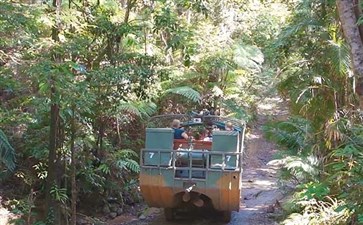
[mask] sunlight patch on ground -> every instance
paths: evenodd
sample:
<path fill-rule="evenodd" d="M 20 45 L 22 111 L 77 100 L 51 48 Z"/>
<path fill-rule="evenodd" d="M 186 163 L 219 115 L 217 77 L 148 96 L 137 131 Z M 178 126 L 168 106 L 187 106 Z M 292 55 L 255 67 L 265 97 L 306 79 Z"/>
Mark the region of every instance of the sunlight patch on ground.
<path fill-rule="evenodd" d="M 242 210 L 247 211 L 258 211 L 260 207 L 252 207 L 254 208 L 250 207 L 243 206 Z"/>
<path fill-rule="evenodd" d="M 272 182 L 268 180 L 255 180 L 255 182 L 253 182 L 257 185 L 262 186 L 270 186 L 275 185 L 275 182 Z"/>
<path fill-rule="evenodd" d="M 278 103 L 284 102 L 283 101 L 283 100 L 279 98 L 267 98 L 265 99 L 264 100 L 262 104 L 261 102 L 258 106 L 260 109 L 265 110 L 269 110 L 273 108 L 276 108 Z"/>
<path fill-rule="evenodd" d="M 275 105 L 269 104 L 263 104 L 259 105 L 259 108 L 263 110 L 268 110 L 272 109 Z"/>
<path fill-rule="evenodd" d="M 251 139 L 257 139 L 261 138 L 261 135 L 252 134 L 248 134 L 248 137 L 246 137 L 250 140 Z"/>
<path fill-rule="evenodd" d="M 258 109 L 261 115 L 268 115 L 272 116 L 273 115 L 277 115 L 280 117 L 282 116 L 284 119 L 288 114 L 288 110 L 286 106 L 284 107 L 281 105 L 286 105 L 289 103 L 279 98 L 266 98 L 268 99 L 264 99 L 258 106 Z"/>
<path fill-rule="evenodd" d="M 0 225 L 7 225 L 9 221 L 11 213 L 7 210 L 3 208 L 0 208 Z"/>

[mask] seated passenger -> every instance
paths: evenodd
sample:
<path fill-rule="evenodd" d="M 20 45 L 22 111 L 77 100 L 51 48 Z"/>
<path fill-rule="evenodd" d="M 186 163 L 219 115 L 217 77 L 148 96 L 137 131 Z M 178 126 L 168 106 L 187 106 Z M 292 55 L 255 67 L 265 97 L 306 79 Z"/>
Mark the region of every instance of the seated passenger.
<path fill-rule="evenodd" d="M 228 131 L 233 131 L 234 129 L 232 122 L 227 122 L 225 125 L 225 130 Z"/>
<path fill-rule="evenodd" d="M 202 140 L 207 141 L 212 141 L 212 133 L 214 129 L 213 123 L 211 122 L 209 122 L 206 126 L 205 138 Z"/>
<path fill-rule="evenodd" d="M 180 121 L 178 119 L 174 119 L 172 123 L 172 128 L 174 131 L 174 139 L 188 139 L 188 136 L 184 129 L 180 128 Z"/>

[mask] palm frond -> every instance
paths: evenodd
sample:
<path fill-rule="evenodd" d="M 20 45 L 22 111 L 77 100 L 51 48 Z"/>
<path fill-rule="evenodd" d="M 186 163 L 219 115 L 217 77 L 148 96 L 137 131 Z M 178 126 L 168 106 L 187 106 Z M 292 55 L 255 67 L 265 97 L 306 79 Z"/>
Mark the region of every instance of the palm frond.
<path fill-rule="evenodd" d="M 185 97 L 190 100 L 194 102 L 198 102 L 198 104 L 201 100 L 201 96 L 199 92 L 190 87 L 186 86 L 183 86 L 179 87 L 168 89 L 165 92 L 164 90 L 164 94 L 168 94 L 172 93 L 173 94 L 177 94 Z"/>
<path fill-rule="evenodd" d="M 336 41 L 331 41 L 333 40 L 329 41 L 329 45 L 328 54 L 335 73 L 344 76 L 346 75 L 346 72 L 350 70 L 350 63 L 351 63 L 349 50 L 346 44 L 342 40 Z"/>
<path fill-rule="evenodd" d="M 16 157 L 15 156 L 15 151 L 11 145 L 10 144 L 6 136 L 2 130 L 0 130 L 0 160 L 5 164 L 6 168 L 10 171 L 14 171 L 15 167 L 16 167 L 15 162 Z"/>

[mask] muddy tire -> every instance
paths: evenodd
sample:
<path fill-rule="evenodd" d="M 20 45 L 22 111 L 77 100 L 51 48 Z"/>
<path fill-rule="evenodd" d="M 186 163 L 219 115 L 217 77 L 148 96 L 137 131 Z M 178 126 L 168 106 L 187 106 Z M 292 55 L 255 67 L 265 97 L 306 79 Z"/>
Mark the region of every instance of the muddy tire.
<path fill-rule="evenodd" d="M 222 215 L 223 222 L 227 222 L 226 223 L 230 222 L 231 218 L 232 211 L 231 213 L 231 211 L 224 211 L 223 210 Z"/>
<path fill-rule="evenodd" d="M 164 214 L 165 218 L 167 221 L 171 221 L 175 219 L 175 210 L 172 208 L 164 208 Z"/>

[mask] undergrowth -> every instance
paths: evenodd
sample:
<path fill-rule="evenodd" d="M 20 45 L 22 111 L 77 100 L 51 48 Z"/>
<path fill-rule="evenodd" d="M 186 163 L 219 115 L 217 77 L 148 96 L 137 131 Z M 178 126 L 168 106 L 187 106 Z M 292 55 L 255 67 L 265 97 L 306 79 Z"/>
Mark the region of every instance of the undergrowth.
<path fill-rule="evenodd" d="M 321 133 L 314 131 L 307 120 L 301 118 L 293 117 L 286 121 L 270 123 L 264 127 L 267 138 L 276 142 L 280 147 L 280 151 L 277 157 L 281 166 L 280 179 L 282 184 L 291 183 L 295 184 L 295 192 L 289 201 L 285 202 L 284 208 L 286 215 L 281 224 L 307 224 L 311 225 L 330 224 L 363 224 L 363 126 L 345 118 L 338 119 L 325 125 L 325 133 Z"/>

